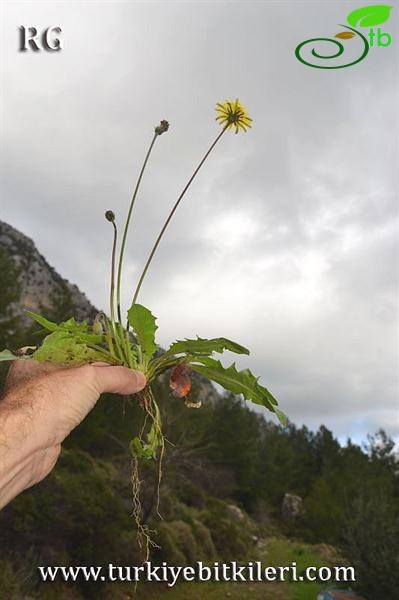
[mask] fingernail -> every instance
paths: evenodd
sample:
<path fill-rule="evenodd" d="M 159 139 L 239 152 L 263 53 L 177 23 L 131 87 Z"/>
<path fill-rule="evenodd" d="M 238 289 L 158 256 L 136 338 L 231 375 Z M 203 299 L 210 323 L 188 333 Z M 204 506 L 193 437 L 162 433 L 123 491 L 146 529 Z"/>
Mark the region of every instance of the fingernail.
<path fill-rule="evenodd" d="M 146 378 L 143 373 L 139 371 L 135 371 L 134 373 L 136 382 L 135 380 L 137 390 L 139 391 L 143 389 L 146 386 L 147 382 Z"/>

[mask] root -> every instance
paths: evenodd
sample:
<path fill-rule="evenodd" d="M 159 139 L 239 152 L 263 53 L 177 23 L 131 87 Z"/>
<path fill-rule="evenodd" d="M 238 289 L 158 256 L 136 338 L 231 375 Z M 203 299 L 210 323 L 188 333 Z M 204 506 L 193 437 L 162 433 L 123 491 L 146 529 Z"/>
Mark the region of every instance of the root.
<path fill-rule="evenodd" d="M 154 455 L 159 451 L 157 480 L 156 483 L 156 513 L 162 519 L 159 509 L 160 503 L 160 489 L 162 478 L 162 466 L 165 449 L 165 442 L 162 430 L 162 426 L 160 412 L 152 391 L 149 386 L 139 394 L 139 402 L 146 414 L 139 436 L 140 443 L 145 447 L 148 447 L 148 442 L 144 441 L 146 436 L 149 441 L 149 435 L 145 436 L 145 432 L 148 428 L 147 424 L 149 419 L 151 424 L 150 428 L 154 433 L 153 449 Z M 137 538 L 139 546 L 143 554 L 143 562 L 148 561 L 151 547 L 160 548 L 151 537 L 152 532 L 147 525 L 142 523 L 141 486 L 142 482 L 140 479 L 139 460 L 139 456 L 133 456 L 131 474 L 133 509 L 133 516 L 137 529 Z"/>
<path fill-rule="evenodd" d="M 133 511 L 133 516 L 137 529 L 137 538 L 140 549 L 143 555 L 143 562 L 149 561 L 150 551 L 150 547 L 159 547 L 151 537 L 152 532 L 147 525 L 143 524 L 141 519 L 142 517 L 142 507 L 140 497 L 141 479 L 140 481 L 138 459 L 134 457 L 132 461 L 132 468 L 131 477 L 132 489 Z"/>

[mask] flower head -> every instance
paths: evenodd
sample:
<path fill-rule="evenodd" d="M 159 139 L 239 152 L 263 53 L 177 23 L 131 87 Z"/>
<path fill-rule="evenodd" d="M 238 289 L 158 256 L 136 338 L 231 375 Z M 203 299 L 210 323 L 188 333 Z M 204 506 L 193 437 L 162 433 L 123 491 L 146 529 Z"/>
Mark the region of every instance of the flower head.
<path fill-rule="evenodd" d="M 111 210 L 107 210 L 105 213 L 105 217 L 108 221 L 113 222 L 115 221 L 115 213 Z"/>
<path fill-rule="evenodd" d="M 161 120 L 160 125 L 159 125 L 155 128 L 155 132 L 157 135 L 161 135 L 163 133 L 167 132 L 169 128 L 169 122 L 165 120 Z"/>
<path fill-rule="evenodd" d="M 235 127 L 235 134 L 241 129 L 245 132 L 251 125 L 252 120 L 249 116 L 247 111 L 238 98 L 234 101 L 229 101 L 227 100 L 223 103 L 218 102 L 215 109 L 217 114 L 216 120 L 223 126 L 227 128 Z"/>

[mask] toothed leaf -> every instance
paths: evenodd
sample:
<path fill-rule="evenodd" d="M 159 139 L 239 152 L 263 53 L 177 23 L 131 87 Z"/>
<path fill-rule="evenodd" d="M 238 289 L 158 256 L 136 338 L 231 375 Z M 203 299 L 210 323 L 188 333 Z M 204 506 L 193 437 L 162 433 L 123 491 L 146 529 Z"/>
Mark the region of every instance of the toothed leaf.
<path fill-rule="evenodd" d="M 35 360 L 40 361 L 48 361 L 60 364 L 69 364 L 78 365 L 98 361 L 104 361 L 104 356 L 99 352 L 90 348 L 76 337 L 64 331 L 55 331 L 46 337 L 40 347 L 32 355 Z"/>
<path fill-rule="evenodd" d="M 147 445 L 143 444 L 139 438 L 135 436 L 131 441 L 129 445 L 130 450 L 132 455 L 137 458 L 148 459 L 153 458 L 153 453 L 151 449 Z"/>
<path fill-rule="evenodd" d="M 35 313 L 30 311 L 26 311 L 29 316 L 38 323 L 44 328 L 52 332 L 56 331 L 58 327 L 57 323 L 50 321 L 41 315 Z"/>
<path fill-rule="evenodd" d="M 195 339 L 178 340 L 170 346 L 166 353 L 167 354 L 178 354 L 182 353 L 189 354 L 197 354 L 208 355 L 214 352 L 223 353 L 224 349 L 239 354 L 249 354 L 249 350 L 235 342 L 222 337 L 211 339 L 205 339 L 198 337 Z"/>
<path fill-rule="evenodd" d="M 50 321 L 41 315 L 28 311 L 27 314 L 44 328 L 52 332 L 59 331 L 75 335 L 74 336 L 78 339 L 83 342 L 95 344 L 100 344 L 104 337 L 93 331 L 93 327 L 89 325 L 84 321 L 79 324 L 73 317 L 64 322 L 58 324 Z"/>
<path fill-rule="evenodd" d="M 151 311 L 142 305 L 138 304 L 134 304 L 128 311 L 128 320 L 136 335 L 143 354 L 143 358 L 149 360 L 157 349 L 157 346 L 155 342 L 155 333 L 157 329 L 156 318 L 151 312 Z"/>
<path fill-rule="evenodd" d="M 288 425 L 288 419 L 286 415 L 279 409 L 276 407 L 274 407 L 273 411 L 274 411 L 279 420 L 281 424 L 285 427 Z"/>
<path fill-rule="evenodd" d="M 249 369 L 245 369 L 241 371 L 237 371 L 235 363 L 226 368 L 217 360 L 207 357 L 195 357 L 190 362 L 191 368 L 209 379 L 214 381 L 235 394 L 242 394 L 245 399 L 265 407 L 276 414 L 282 424 L 285 425 L 286 421 L 285 415 L 278 409 L 276 410 L 277 401 L 269 391 L 263 386 L 258 383 L 258 378 L 253 375 Z"/>
<path fill-rule="evenodd" d="M 147 435 L 147 442 L 145 442 L 138 437 L 133 438 L 130 443 L 129 446 L 132 455 L 138 458 L 149 459 L 155 459 L 156 457 L 158 448 L 162 445 L 162 440 L 153 423 Z"/>

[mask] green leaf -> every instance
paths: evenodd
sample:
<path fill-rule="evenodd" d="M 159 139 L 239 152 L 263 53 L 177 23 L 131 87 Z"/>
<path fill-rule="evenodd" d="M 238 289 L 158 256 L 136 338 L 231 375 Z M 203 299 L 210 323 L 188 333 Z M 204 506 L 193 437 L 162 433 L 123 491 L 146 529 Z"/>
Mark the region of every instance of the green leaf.
<path fill-rule="evenodd" d="M 58 330 L 52 333 L 45 338 L 41 346 L 32 355 L 35 360 L 40 361 L 48 361 L 60 364 L 69 364 L 78 365 L 101 360 L 104 361 L 104 357 L 102 353 L 90 348 L 78 338 L 65 331 Z"/>
<path fill-rule="evenodd" d="M 269 391 L 263 386 L 258 383 L 258 378 L 253 375 L 249 369 L 245 369 L 241 371 L 237 371 L 235 363 L 226 368 L 217 360 L 207 357 L 194 357 L 190 363 L 191 368 L 199 373 L 221 385 L 226 389 L 236 394 L 242 394 L 245 399 L 265 407 L 274 412 L 282 423 L 286 422 L 285 416 L 278 409 L 276 410 L 277 401 Z"/>
<path fill-rule="evenodd" d="M 155 341 L 155 333 L 157 329 L 156 321 L 156 317 L 152 314 L 150 310 L 139 304 L 134 304 L 128 311 L 128 320 L 136 335 L 143 354 L 143 358 L 147 361 L 152 357 L 157 348 Z"/>
<path fill-rule="evenodd" d="M 276 407 L 274 407 L 274 411 L 279 420 L 281 424 L 285 427 L 288 425 L 288 419 L 286 415 L 279 409 Z"/>
<path fill-rule="evenodd" d="M 150 363 L 150 373 L 154 375 L 158 375 L 168 369 L 178 364 L 182 361 L 183 357 L 175 355 L 183 354 L 187 356 L 190 360 L 193 355 L 200 357 L 202 356 L 206 357 L 215 352 L 222 353 L 226 350 L 240 354 L 249 354 L 249 350 L 241 345 L 226 338 L 205 339 L 197 337 L 195 340 L 190 339 L 178 340 L 171 345 L 168 350 L 158 357 L 152 359 Z"/>
<path fill-rule="evenodd" d="M 30 311 L 26 311 L 29 316 L 43 327 L 48 330 L 52 332 L 57 330 L 58 326 L 57 324 L 48 320 L 44 317 L 41 315 L 34 313 Z"/>
<path fill-rule="evenodd" d="M 50 321 L 41 315 L 28 311 L 27 312 L 30 317 L 41 325 L 46 329 L 52 332 L 59 331 L 66 332 L 74 335 L 77 339 L 90 344 L 100 344 L 103 340 L 103 336 L 93 332 L 93 327 L 89 325 L 84 321 L 81 323 L 76 322 L 75 318 L 73 317 L 64 322 L 58 324 Z"/>
<path fill-rule="evenodd" d="M 138 458 L 149 459 L 153 458 L 151 450 L 146 446 L 142 444 L 141 440 L 137 437 L 133 438 L 135 439 L 132 439 L 129 445 L 130 450 L 133 456 L 137 457 Z"/>
<path fill-rule="evenodd" d="M 0 352 L 0 362 L 3 361 L 8 361 L 17 360 L 25 357 L 23 356 L 19 356 L 14 354 L 9 350 L 6 349 Z"/>
<path fill-rule="evenodd" d="M 353 27 L 370 27 L 384 23 L 389 19 L 392 6 L 379 4 L 377 5 L 372 5 L 357 9 L 350 13 L 347 18 L 348 23 Z"/>
<path fill-rule="evenodd" d="M 197 354 L 208 355 L 214 352 L 223 353 L 224 349 L 239 354 L 249 354 L 249 350 L 235 342 L 222 337 L 211 339 L 205 339 L 197 337 L 195 340 L 188 339 L 182 340 L 178 340 L 170 346 L 166 353 L 167 354 L 178 354 L 182 353 L 189 354 Z"/>
<path fill-rule="evenodd" d="M 133 456 L 136 456 L 137 458 L 152 459 L 156 458 L 157 449 L 161 446 L 162 442 L 154 424 L 152 424 L 150 429 L 147 435 L 147 443 L 143 443 L 138 436 L 132 439 L 129 445 L 130 450 Z"/>

